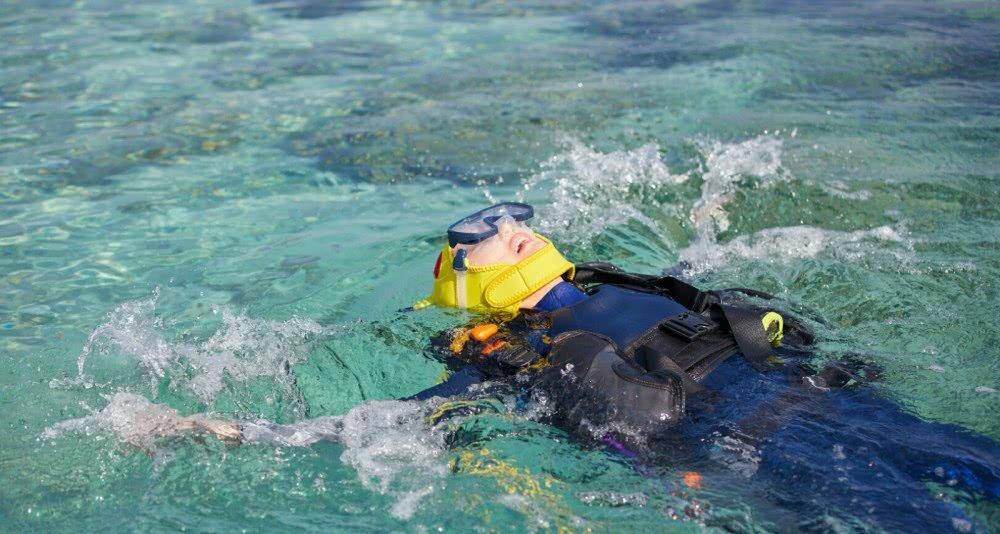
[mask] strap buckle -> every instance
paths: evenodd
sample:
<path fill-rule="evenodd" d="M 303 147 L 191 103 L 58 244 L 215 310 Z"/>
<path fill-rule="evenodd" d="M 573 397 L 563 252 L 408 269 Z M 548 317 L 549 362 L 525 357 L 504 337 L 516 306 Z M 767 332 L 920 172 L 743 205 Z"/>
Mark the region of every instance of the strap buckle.
<path fill-rule="evenodd" d="M 696 313 L 688 311 L 670 317 L 660 323 L 659 327 L 664 330 L 679 336 L 687 341 L 691 341 L 712 330 L 717 325 L 707 319 Z"/>

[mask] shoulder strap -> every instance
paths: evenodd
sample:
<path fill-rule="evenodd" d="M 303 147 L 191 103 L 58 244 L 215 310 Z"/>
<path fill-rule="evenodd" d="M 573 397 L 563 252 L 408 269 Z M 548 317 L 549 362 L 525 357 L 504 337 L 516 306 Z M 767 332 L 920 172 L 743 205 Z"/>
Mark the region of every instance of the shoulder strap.
<path fill-rule="evenodd" d="M 671 276 L 663 276 L 629 273 L 610 263 L 604 262 L 589 262 L 577 264 L 574 282 L 582 285 L 604 283 L 609 283 L 666 293 L 674 300 L 689 309 L 701 313 L 712 304 L 717 302 L 718 298 L 710 292 L 705 292 L 681 280 Z"/>
<path fill-rule="evenodd" d="M 767 360 L 772 348 L 767 338 L 767 334 L 763 327 L 761 313 L 746 307 L 733 306 L 728 304 L 718 304 L 718 305 L 743 356 L 755 369 L 761 371 L 767 369 Z"/>
<path fill-rule="evenodd" d="M 723 295 L 736 292 L 771 300 L 773 296 L 763 292 L 741 288 L 723 291 L 703 291 L 683 281 L 671 276 L 660 276 L 628 273 L 613 264 L 602 262 L 590 262 L 577 265 L 577 272 L 574 281 L 581 284 L 608 283 L 623 285 L 665 293 L 682 305 L 695 312 L 702 313 L 711 308 L 717 309 L 725 320 L 743 356 L 758 370 L 766 369 L 771 347 L 761 321 L 764 314 L 752 307 L 723 301 Z"/>

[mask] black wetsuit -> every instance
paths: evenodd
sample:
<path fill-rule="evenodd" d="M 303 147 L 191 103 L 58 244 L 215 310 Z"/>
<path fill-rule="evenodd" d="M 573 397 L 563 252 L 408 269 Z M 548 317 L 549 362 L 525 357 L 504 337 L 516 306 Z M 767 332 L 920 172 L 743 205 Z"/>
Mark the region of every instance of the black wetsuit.
<path fill-rule="evenodd" d="M 859 370 L 837 365 L 816 373 L 809 371 L 805 353 L 791 348 L 774 351 L 785 363 L 764 365 L 747 357 L 731 357 L 733 351 L 705 349 L 695 362 L 685 362 L 683 350 L 671 354 L 671 361 L 679 361 L 687 395 L 681 403 L 682 424 L 676 421 L 650 432 L 641 456 L 644 463 L 695 468 L 716 482 L 729 484 L 739 496 L 736 503 L 768 501 L 766 519 L 783 528 L 836 528 L 833 524 L 802 524 L 802 518 L 831 517 L 851 528 L 865 528 L 866 524 L 892 530 L 915 531 L 983 528 L 949 500 L 1000 500 L 1000 449 L 995 441 L 954 425 L 925 421 L 903 411 L 898 405 L 878 395 L 874 387 L 856 383 Z M 588 296 L 566 282 L 539 305 L 541 313 L 524 313 L 510 328 L 530 348 L 551 360 L 550 343 L 578 330 L 590 331 L 619 348 L 637 344 L 635 340 L 664 318 L 686 309 L 671 299 L 626 285 L 602 284 Z M 573 366 L 547 368 L 534 373 L 523 396 L 542 394 L 562 405 L 553 422 L 573 429 L 585 422 L 592 437 L 630 455 L 629 435 L 615 435 L 614 424 L 621 411 L 604 414 L 609 432 L 593 436 L 595 414 L 580 413 L 605 403 L 605 396 L 586 402 L 587 390 L 571 386 Z M 412 397 L 418 399 L 462 395 L 474 384 L 502 375 L 496 369 L 510 366 L 490 357 L 458 369 L 448 380 Z M 641 351 L 664 342 L 641 345 L 627 356 L 641 360 Z M 947 489 L 948 498 L 935 497 L 929 483 Z M 584 351 L 600 351 L 599 342 L 581 344 Z M 632 308 L 641 308 L 648 319 L 639 319 Z M 620 378 L 607 371 L 602 377 Z M 625 424 L 625 434 L 636 429 Z M 853 387 L 838 387 L 850 380 Z"/>

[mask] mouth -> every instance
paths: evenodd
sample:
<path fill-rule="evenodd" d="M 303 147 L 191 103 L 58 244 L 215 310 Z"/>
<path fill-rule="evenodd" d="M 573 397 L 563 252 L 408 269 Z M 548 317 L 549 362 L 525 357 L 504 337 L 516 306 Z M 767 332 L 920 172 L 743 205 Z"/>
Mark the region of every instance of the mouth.
<path fill-rule="evenodd" d="M 511 245 L 517 254 L 521 254 L 528 251 L 529 247 L 535 239 L 531 236 L 525 233 L 516 233 L 511 239 Z"/>

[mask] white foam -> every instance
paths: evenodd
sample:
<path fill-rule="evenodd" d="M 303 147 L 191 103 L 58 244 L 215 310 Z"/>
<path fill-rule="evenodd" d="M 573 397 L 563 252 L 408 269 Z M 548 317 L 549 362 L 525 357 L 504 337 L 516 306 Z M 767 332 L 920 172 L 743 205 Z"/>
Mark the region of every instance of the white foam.
<path fill-rule="evenodd" d="M 912 244 L 896 227 L 882 226 L 871 229 L 847 232 L 830 230 L 806 226 L 770 228 L 751 235 L 739 236 L 724 244 L 717 244 L 714 239 L 697 240 L 679 253 L 679 259 L 689 265 L 688 274 L 714 269 L 725 265 L 734 259 L 764 260 L 770 262 L 785 262 L 816 257 L 825 251 L 830 251 L 838 257 L 853 260 L 876 254 L 890 254 L 894 260 L 906 262 L 910 259 Z M 888 243 L 902 245 L 895 249 L 884 247 Z"/>
<path fill-rule="evenodd" d="M 165 377 L 170 378 L 172 386 L 184 388 L 194 393 L 206 404 L 211 403 L 224 387 L 226 379 L 245 383 L 257 377 L 270 377 L 286 392 L 294 388 L 287 370 L 294 364 L 305 358 L 310 341 L 327 331 L 316 322 L 306 319 L 294 318 L 284 321 L 272 321 L 236 314 L 226 309 L 213 310 L 221 317 L 221 324 L 209 339 L 201 343 L 170 342 L 166 339 L 163 321 L 155 313 L 159 290 L 148 298 L 124 302 L 109 313 L 106 322 L 94 329 L 77 359 L 77 377 L 69 380 L 52 379 L 50 386 L 55 388 L 80 386 L 91 387 L 95 384 L 87 372 L 87 366 L 95 354 L 118 354 L 133 357 L 150 381 L 152 391 L 156 391 L 156 383 Z"/>
<path fill-rule="evenodd" d="M 759 449 L 752 443 L 752 439 L 737 432 L 731 432 L 726 435 L 718 436 L 712 449 L 712 456 L 733 471 L 746 478 L 751 478 L 757 471 L 762 460 Z"/>
<path fill-rule="evenodd" d="M 859 190 L 852 190 L 849 185 L 842 181 L 836 181 L 828 182 L 820 182 L 816 183 L 824 192 L 832 196 L 849 200 L 857 200 L 861 201 L 870 199 L 872 195 L 871 191 L 863 189 Z"/>
<path fill-rule="evenodd" d="M 518 493 L 509 493 L 501 495 L 496 499 L 498 503 L 529 518 L 532 524 L 528 525 L 527 531 L 533 532 L 539 529 L 545 530 L 568 531 L 588 531 L 586 520 L 577 515 L 550 509 L 537 499 Z"/>
<path fill-rule="evenodd" d="M 584 503 L 590 505 L 592 504 L 616 507 L 623 506 L 629 506 L 644 507 L 648 503 L 649 498 L 645 493 L 639 492 L 626 493 L 610 491 L 593 491 L 589 492 L 582 492 L 576 495 Z"/>

